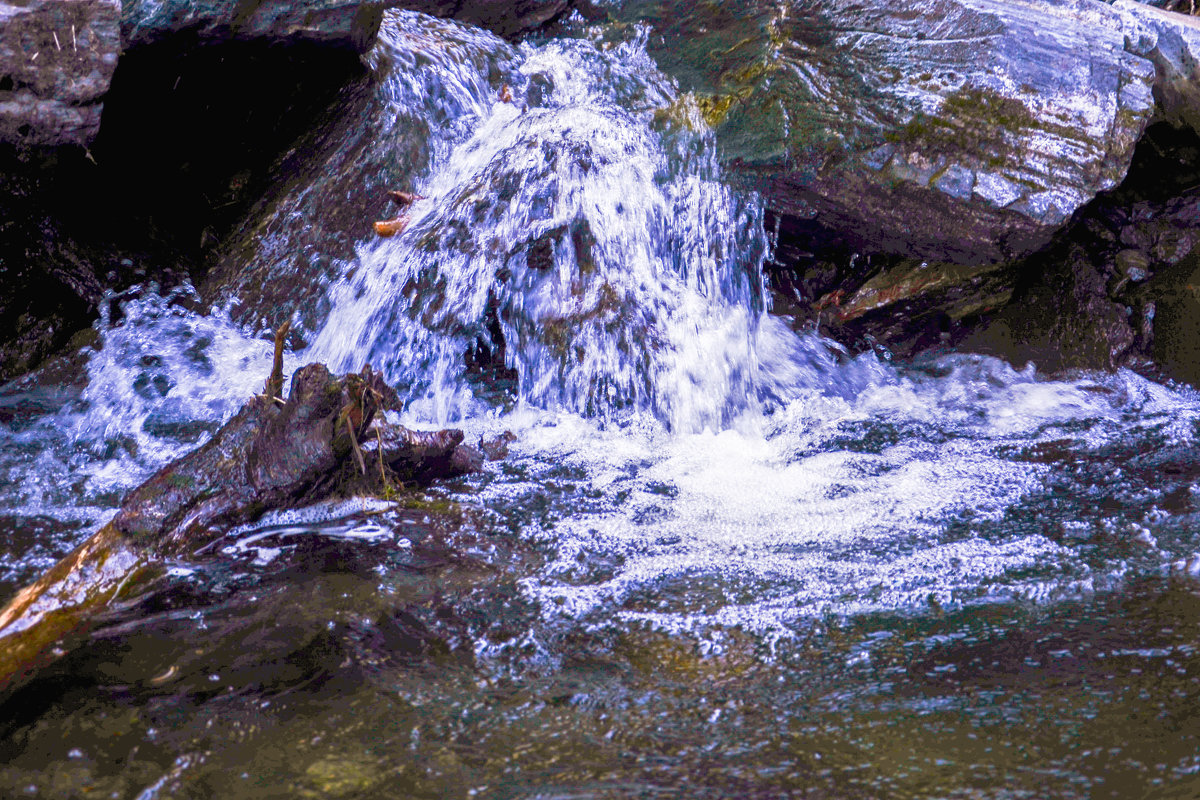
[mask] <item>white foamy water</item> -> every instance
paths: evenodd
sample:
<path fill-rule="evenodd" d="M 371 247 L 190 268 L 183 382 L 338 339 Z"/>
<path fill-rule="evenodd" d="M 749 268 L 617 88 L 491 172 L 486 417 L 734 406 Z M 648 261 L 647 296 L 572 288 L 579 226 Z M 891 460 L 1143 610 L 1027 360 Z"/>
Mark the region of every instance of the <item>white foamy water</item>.
<path fill-rule="evenodd" d="M 494 485 L 492 502 L 502 505 L 542 486 L 572 482 L 571 498 L 545 536 L 556 554 L 550 565 L 523 585 L 549 618 L 565 616 L 602 627 L 640 621 L 674 630 L 702 631 L 728 625 L 776 636 L 798 620 L 841 614 L 1017 599 L 1044 601 L 1090 593 L 1119 581 L 1127 566 L 1115 556 L 1097 573 L 1074 546 L 1063 545 L 1056 520 L 1035 531 L 1009 523 L 1023 501 L 1043 491 L 1052 466 L 1033 459 L 1013 460 L 1013 452 L 1052 442 L 1091 451 L 1123 443 L 1138 424 L 1151 424 L 1170 446 L 1193 442 L 1199 405 L 1193 392 L 1172 392 L 1129 373 L 1074 381 L 1047 381 L 987 357 L 949 356 L 930 364 L 928 371 L 902 375 L 875 364 L 874 380 L 851 397 L 813 387 L 759 422 L 762 427 L 672 436 L 650 424 L 604 429 L 577 417 L 530 424 L 519 432 L 519 461 L 530 480 Z M 834 367 L 824 387 L 844 391 L 846 378 Z M 866 364 L 845 366 L 860 378 Z M 1098 514 L 1079 525 L 1098 525 Z"/>
<path fill-rule="evenodd" d="M 599 418 L 628 409 L 649 409 L 678 430 L 723 426 L 753 400 L 758 371 L 754 337 L 763 307 L 760 261 L 766 246 L 758 206 L 735 194 L 721 181 L 712 138 L 678 123 L 663 136 L 655 117 L 677 99 L 637 41 L 604 51 L 582 41 L 557 41 L 538 48 L 522 48 L 519 68 L 509 75 L 511 103 L 495 94 L 474 112 L 479 122 L 472 135 L 435 163 L 417 190 L 428 198 L 415 203 L 409 228 L 400 236 L 363 245 L 353 277 L 334 290 L 334 310 L 310 353 L 343 369 L 371 361 L 441 421 L 469 413 L 469 398 L 463 395 L 463 354 L 477 342 L 504 347 L 505 363 L 517 373 L 520 400 L 542 408 L 560 408 Z"/>
<path fill-rule="evenodd" d="M 1027 457 L 1037 444 L 1096 453 L 1152 433 L 1156 446 L 1192 444 L 1199 405 L 1193 393 L 1154 385 L 1131 374 L 1053 382 L 983 357 L 949 356 L 903 370 L 790 329 L 765 313 L 760 265 L 765 249 L 760 206 L 723 182 L 711 138 L 695 118 L 663 121 L 688 105 L 660 75 L 637 40 L 606 50 L 575 40 L 513 50 L 486 34 L 426 22 L 385 33 L 396 67 L 387 84 L 398 113 L 426 113 L 437 125 L 409 228 L 395 239 L 362 242 L 352 277 L 331 289 L 332 314 L 310 351 L 289 356 L 287 368 L 322 359 L 338 370 L 380 367 L 411 399 L 404 422 L 420 426 L 460 418 L 470 440 L 511 428 L 518 437 L 512 457 L 460 498 L 514 518 L 519 535 L 546 544 L 551 562 L 521 585 L 547 616 L 598 624 L 643 622 L 688 631 L 725 624 L 776 634 L 800 618 L 1015 598 L 1043 600 L 1092 591 L 1122 575 L 1124 550 L 1085 558 L 1079 540 L 1058 533 L 1125 525 L 1089 512 L 1043 524 L 1017 524 L 1069 457 Z M 80 520 L 93 527 L 110 514 L 122 495 L 168 461 L 197 446 L 261 387 L 270 369 L 270 343 L 243 334 L 218 309 L 202 316 L 148 290 L 98 325 L 105 344 L 89 361 L 87 389 L 60 410 L 12 423 L 3 443 L 1 513 Z M 347 540 L 388 540 L 383 531 L 337 520 L 337 509 L 279 515 L 247 530 L 229 557 L 270 544 L 317 526 Z M 519 404 L 508 416 L 474 397 L 462 354 L 481 342 L 499 349 L 518 377 Z M 520 511 L 530 497 L 546 508 L 548 523 Z M 497 47 L 510 65 L 479 55 Z"/>

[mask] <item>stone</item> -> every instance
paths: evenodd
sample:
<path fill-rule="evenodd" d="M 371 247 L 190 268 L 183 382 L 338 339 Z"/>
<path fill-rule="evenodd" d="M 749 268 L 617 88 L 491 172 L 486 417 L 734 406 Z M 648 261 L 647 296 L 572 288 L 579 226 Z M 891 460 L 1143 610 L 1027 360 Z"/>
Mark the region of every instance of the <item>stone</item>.
<path fill-rule="evenodd" d="M 532 29 L 536 29 L 569 12 L 574 4 L 568 0 L 406 0 L 398 4 L 407 9 L 456 20 L 490 30 L 505 38 L 513 38 Z"/>
<path fill-rule="evenodd" d="M 1194 250 L 1189 256 L 1151 281 L 1148 289 L 1155 308 L 1152 324 L 1152 352 L 1157 366 L 1165 376 L 1200 387 L 1200 251 Z"/>
<path fill-rule="evenodd" d="M 1114 7 L 1128 15 L 1152 34 L 1154 45 L 1148 54 L 1158 70 L 1157 90 L 1160 117 L 1168 121 L 1200 131 L 1200 84 L 1196 80 L 1196 66 L 1200 57 L 1200 22 L 1194 17 L 1169 12 L 1132 0 L 1115 0 Z"/>
<path fill-rule="evenodd" d="M 87 147 L 99 131 L 103 99 L 109 87 L 121 47 L 118 24 L 121 8 L 119 0 L 26 0 L 15 2 L 0 2 L 0 142 L 25 147 L 73 145 Z"/>
<path fill-rule="evenodd" d="M 378 30 L 385 7 L 396 4 L 370 0 L 293 0 L 283 2 L 267 2 L 239 0 L 123 0 L 120 21 L 121 35 L 126 47 L 137 47 L 185 34 L 202 43 L 209 44 L 238 40 L 254 40 L 281 43 L 312 42 L 364 52 L 370 47 Z"/>
<path fill-rule="evenodd" d="M 849 3 L 842 0 L 798 0 L 789 3 L 695 4 L 678 0 L 640 0 L 613 12 L 622 22 L 646 21 L 654 30 L 647 46 L 662 68 L 693 94 L 716 133 L 728 165 L 764 194 L 772 211 L 817 219 L 828 227 L 856 232 L 861 250 L 972 264 L 1007 261 L 1042 248 L 1081 206 L 1125 177 L 1135 145 L 1155 111 L 1154 33 L 1126 11 L 1088 0 L 896 0 L 886 3 Z"/>
<path fill-rule="evenodd" d="M 459 85 L 489 94 L 493 88 L 476 86 L 473 74 L 495 72 L 512 52 L 495 37 L 448 22 L 409 12 L 389 11 L 375 45 L 365 58 L 371 74 L 347 86 L 328 112 L 315 118 L 308 133 L 302 134 L 270 168 L 265 192 L 234 227 L 234 232 L 212 255 L 201 291 L 207 303 L 229 306 L 236 321 L 258 329 L 274 329 L 284 318 L 296 315 L 293 341 L 302 341 L 317 329 L 330 309 L 326 297 L 328 285 L 339 279 L 356 259 L 356 244 L 374 237 L 373 221 L 395 213 L 388 191 L 409 186 L 428 164 L 436 125 L 447 124 L 441 103 L 456 105 L 477 101 L 450 96 L 427 82 L 442 69 L 463 71 Z"/>

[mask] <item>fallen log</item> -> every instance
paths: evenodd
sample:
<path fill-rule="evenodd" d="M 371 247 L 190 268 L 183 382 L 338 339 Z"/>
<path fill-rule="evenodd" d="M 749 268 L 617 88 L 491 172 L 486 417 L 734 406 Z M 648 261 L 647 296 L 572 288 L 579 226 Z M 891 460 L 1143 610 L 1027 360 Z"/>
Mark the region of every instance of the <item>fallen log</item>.
<path fill-rule="evenodd" d="M 67 650 L 98 612 L 160 573 L 163 558 L 190 556 L 234 526 L 251 522 L 270 510 L 295 507 L 335 497 L 361 493 L 391 494 L 398 487 L 479 470 L 483 455 L 462 444 L 462 431 L 417 432 L 379 419 L 381 411 L 398 403 L 392 389 L 368 367 L 360 373 L 334 377 L 323 364 L 311 364 L 296 371 L 286 403 L 281 397 L 281 361 L 278 357 L 264 394 L 255 396 L 203 446 L 162 469 L 127 496 L 113 519 L 0 610 L 0 692 L 12 687 L 47 661 Z"/>

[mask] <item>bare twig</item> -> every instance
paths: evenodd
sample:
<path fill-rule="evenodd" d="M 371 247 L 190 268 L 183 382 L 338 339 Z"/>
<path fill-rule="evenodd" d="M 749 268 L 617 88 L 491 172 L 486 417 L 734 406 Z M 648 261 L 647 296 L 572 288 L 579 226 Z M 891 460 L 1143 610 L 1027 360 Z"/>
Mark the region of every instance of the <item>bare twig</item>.
<path fill-rule="evenodd" d="M 274 337 L 274 344 L 273 367 L 264 387 L 263 394 L 268 397 L 278 400 L 282 400 L 283 375 L 283 353 L 286 337 L 290 329 L 290 319 L 284 322 L 276 331 Z"/>

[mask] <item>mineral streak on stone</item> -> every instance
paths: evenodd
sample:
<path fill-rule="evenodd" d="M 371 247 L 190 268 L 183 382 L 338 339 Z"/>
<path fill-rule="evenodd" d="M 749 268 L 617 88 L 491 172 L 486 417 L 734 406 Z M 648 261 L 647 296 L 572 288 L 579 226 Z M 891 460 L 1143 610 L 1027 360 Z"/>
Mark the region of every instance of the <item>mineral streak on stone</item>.
<path fill-rule="evenodd" d="M 279 42 L 310 41 L 364 52 L 370 47 L 378 30 L 384 8 L 397 4 L 372 0 L 295 0 L 280 2 L 262 2 L 258 0 L 124 0 L 121 16 L 121 35 L 127 47 L 155 42 L 176 34 L 187 33 L 206 43 L 217 43 L 230 40 L 261 40 Z"/>
<path fill-rule="evenodd" d="M 26 146 L 89 145 L 99 130 L 103 98 L 109 87 L 121 46 L 119 32 L 120 0 L 19 0 L 15 2 L 0 2 L 0 142 Z"/>
<path fill-rule="evenodd" d="M 1124 12 L 1090 0 L 905 0 L 867 4 L 830 0 L 714 5 L 648 0 L 624 5 L 621 19 L 646 18 L 662 36 L 649 40 L 655 59 L 696 95 L 731 164 L 765 191 L 769 207 L 801 217 L 815 216 L 832 228 L 857 230 L 865 249 L 883 250 L 931 260 L 977 263 L 1007 260 L 1039 248 L 1085 202 L 1123 179 L 1136 142 L 1154 111 L 1155 68 L 1149 59 L 1155 38 Z"/>

